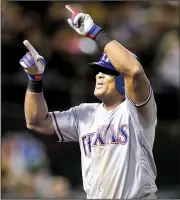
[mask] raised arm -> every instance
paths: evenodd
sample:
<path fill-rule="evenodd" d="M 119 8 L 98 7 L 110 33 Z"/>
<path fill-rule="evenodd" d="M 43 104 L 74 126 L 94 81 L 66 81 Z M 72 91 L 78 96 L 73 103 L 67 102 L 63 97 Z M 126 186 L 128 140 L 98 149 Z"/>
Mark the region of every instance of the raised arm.
<path fill-rule="evenodd" d="M 140 63 L 136 60 L 132 53 L 119 43 L 115 40 L 114 40 L 105 33 L 102 28 L 94 23 L 90 15 L 78 12 L 76 9 L 69 5 L 66 5 L 66 8 L 72 13 L 72 17 L 67 20 L 69 24 L 74 30 L 80 34 L 95 40 L 101 49 L 103 51 L 106 53 L 116 70 L 123 74 L 125 78 L 125 82 L 126 94 L 130 97 L 134 104 L 140 105 L 145 102 L 148 97 L 149 93 L 149 82 Z"/>
<path fill-rule="evenodd" d="M 125 79 L 125 87 L 127 95 L 128 95 L 135 104 L 140 105 L 146 101 L 149 95 L 150 90 L 149 87 L 149 82 L 143 69 L 141 65 L 133 55 L 132 53 L 119 43 L 115 40 L 112 41 L 105 45 L 104 50 L 105 52 L 108 56 L 116 70 L 123 74 Z"/>
<path fill-rule="evenodd" d="M 45 61 L 43 57 L 38 54 L 38 53 L 30 43 L 26 40 L 25 42 L 24 40 L 24 45 L 26 46 L 29 51 L 20 61 L 21 66 L 22 66 L 27 74 L 29 79 L 28 86 L 25 97 L 25 105 L 24 105 L 26 124 L 27 128 L 43 134 L 50 135 L 56 134 L 53 125 L 52 120 L 49 114 L 48 113 L 48 108 L 45 100 L 43 95 L 42 88 L 43 74 L 46 62 Z"/>
<path fill-rule="evenodd" d="M 151 88 L 150 83 L 141 65 L 135 57 L 137 57 L 118 42 L 110 37 L 106 32 L 104 32 L 102 28 L 93 22 L 93 20 L 90 15 L 78 12 L 77 10 L 69 5 L 66 5 L 66 8 L 71 12 L 72 16 L 67 20 L 70 26 L 78 33 L 94 40 L 98 45 L 101 50 L 106 53 L 114 67 L 118 72 L 124 74 L 125 84 L 125 88 L 126 96 L 128 99 L 128 103 L 129 107 L 133 107 L 134 111 L 132 113 L 136 112 L 140 113 L 140 115 L 143 119 L 144 123 L 146 127 L 151 125 L 155 121 L 156 117 L 156 105 L 153 97 L 153 93 Z"/>
<path fill-rule="evenodd" d="M 46 135 L 51 135 L 55 134 L 55 131 L 53 125 L 52 120 L 48 112 L 48 108 L 46 102 L 42 93 L 35 93 L 27 90 L 25 98 L 25 105 L 24 105 L 26 124 L 27 128 Z"/>

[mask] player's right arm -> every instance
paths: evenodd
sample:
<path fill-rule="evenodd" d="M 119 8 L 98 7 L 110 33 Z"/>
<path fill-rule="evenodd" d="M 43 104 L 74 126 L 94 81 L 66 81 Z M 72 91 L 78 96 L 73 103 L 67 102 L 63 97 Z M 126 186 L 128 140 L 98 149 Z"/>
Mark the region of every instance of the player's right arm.
<path fill-rule="evenodd" d="M 51 135 L 55 134 L 55 130 L 53 124 L 50 114 L 48 112 L 48 108 L 42 92 L 41 93 L 37 93 L 29 91 L 27 89 L 25 97 L 25 105 L 24 105 L 26 124 L 27 128 L 46 135 Z"/>
<path fill-rule="evenodd" d="M 43 74 L 46 63 L 44 58 L 38 54 L 38 53 L 30 43 L 27 40 L 23 42 L 29 51 L 20 61 L 21 66 L 23 67 L 29 78 L 27 91 L 26 91 L 24 108 L 25 112 L 25 116 L 26 124 L 27 128 L 43 134 L 50 135 L 51 135 L 55 134 L 55 130 L 53 124 L 50 114 L 48 112 L 48 108 L 45 100 L 43 94 L 42 88 Z"/>
<path fill-rule="evenodd" d="M 25 106 L 24 104 L 25 112 L 25 116 L 27 128 L 46 135 L 52 135 L 56 133 L 58 137 L 60 142 L 78 141 L 78 119 L 77 115 L 79 108 L 78 106 L 70 108 L 69 110 L 61 112 L 59 111 L 52 112 L 48 112 L 48 107 L 46 103 L 45 99 L 43 95 L 43 74 L 46 63 L 43 57 L 39 55 L 37 51 L 34 48 L 28 41 L 24 41 L 24 45 L 26 46 L 29 51 L 20 61 L 21 66 L 22 66 L 27 74 L 29 79 L 25 99 Z"/>

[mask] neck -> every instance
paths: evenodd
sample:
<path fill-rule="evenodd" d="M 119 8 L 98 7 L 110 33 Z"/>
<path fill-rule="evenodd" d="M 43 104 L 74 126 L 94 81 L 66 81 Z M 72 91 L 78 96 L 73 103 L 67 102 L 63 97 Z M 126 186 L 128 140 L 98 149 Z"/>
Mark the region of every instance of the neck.
<path fill-rule="evenodd" d="M 121 99 L 117 99 L 119 100 L 114 101 L 116 100 L 112 101 L 103 101 L 103 103 L 104 107 L 107 111 L 112 110 L 114 109 L 124 101 L 124 98 L 123 100 Z"/>

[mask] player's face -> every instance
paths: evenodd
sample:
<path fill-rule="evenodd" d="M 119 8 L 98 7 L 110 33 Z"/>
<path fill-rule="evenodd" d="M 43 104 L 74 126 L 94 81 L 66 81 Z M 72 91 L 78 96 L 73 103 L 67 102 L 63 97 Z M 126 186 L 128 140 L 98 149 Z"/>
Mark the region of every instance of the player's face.
<path fill-rule="evenodd" d="M 95 96 L 101 100 L 105 99 L 104 98 L 114 94 L 119 94 L 115 86 L 115 76 L 113 75 L 103 74 L 105 73 L 99 72 L 96 76 L 96 83 L 94 93 Z"/>

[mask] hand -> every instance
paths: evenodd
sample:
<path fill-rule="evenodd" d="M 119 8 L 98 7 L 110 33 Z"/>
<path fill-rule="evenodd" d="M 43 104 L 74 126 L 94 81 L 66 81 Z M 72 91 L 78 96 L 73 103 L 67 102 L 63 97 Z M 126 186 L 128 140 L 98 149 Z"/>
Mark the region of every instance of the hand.
<path fill-rule="evenodd" d="M 29 51 L 29 53 L 28 51 L 24 57 L 23 55 L 23 57 L 20 61 L 21 66 L 23 67 L 25 71 L 28 75 L 29 79 L 34 80 L 40 80 L 42 79 L 42 75 L 44 71 L 46 64 L 46 63 L 45 59 L 41 56 L 39 54 L 35 49 L 30 43 L 28 40 L 24 40 L 23 43 Z"/>
<path fill-rule="evenodd" d="M 72 17 L 67 19 L 67 21 L 72 28 L 78 33 L 81 35 L 84 35 L 92 39 L 94 39 L 97 34 L 99 33 L 102 28 L 95 24 L 92 19 L 90 15 L 82 13 L 79 13 L 76 9 L 69 5 L 64 6 L 72 13 Z"/>

